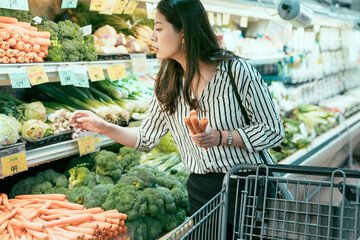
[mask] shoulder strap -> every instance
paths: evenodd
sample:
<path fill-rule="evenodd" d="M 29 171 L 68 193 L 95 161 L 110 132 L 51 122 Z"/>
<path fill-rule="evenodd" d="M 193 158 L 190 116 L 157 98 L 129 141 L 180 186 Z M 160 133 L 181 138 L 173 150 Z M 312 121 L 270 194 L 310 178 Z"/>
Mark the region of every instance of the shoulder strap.
<path fill-rule="evenodd" d="M 228 66 L 227 70 L 230 81 L 232 85 L 233 91 L 235 95 L 239 105 L 241 109 L 242 115 L 243 115 L 245 119 L 245 123 L 248 125 L 250 125 L 250 120 L 246 111 L 243 105 L 242 104 L 240 96 L 237 90 L 237 86 L 236 85 L 235 80 L 231 71 L 231 68 L 232 62 L 230 59 L 228 62 Z M 266 158 L 263 151 L 260 151 L 259 153 L 264 163 L 269 163 Z"/>

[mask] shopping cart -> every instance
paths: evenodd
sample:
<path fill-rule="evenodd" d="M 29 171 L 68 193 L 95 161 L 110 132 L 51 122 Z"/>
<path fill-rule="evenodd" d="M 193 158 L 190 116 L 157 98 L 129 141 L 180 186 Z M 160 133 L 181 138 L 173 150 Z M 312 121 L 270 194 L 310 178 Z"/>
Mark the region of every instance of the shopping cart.
<path fill-rule="evenodd" d="M 222 190 L 212 199 L 172 233 L 167 239 L 175 240 L 180 239 L 208 240 L 213 239 L 223 240 L 227 239 L 227 224 L 228 214 L 234 215 L 232 235 L 232 239 L 296 239 L 300 240 L 317 239 L 349 239 L 360 240 L 360 185 L 348 182 L 349 178 L 360 179 L 360 171 L 318 167 L 282 165 L 242 165 L 234 166 L 225 176 Z M 229 185 L 236 183 L 235 197 L 229 194 Z M 236 174 L 245 170 L 252 171 L 252 175 L 244 176 Z M 234 204 L 234 213 L 228 213 L 228 204 Z"/>

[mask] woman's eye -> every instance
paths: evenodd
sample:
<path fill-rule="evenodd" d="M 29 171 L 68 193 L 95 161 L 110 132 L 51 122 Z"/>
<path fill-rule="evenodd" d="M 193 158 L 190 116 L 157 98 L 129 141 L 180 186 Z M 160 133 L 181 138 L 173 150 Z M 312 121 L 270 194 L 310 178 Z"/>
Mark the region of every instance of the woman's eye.
<path fill-rule="evenodd" d="M 155 31 L 159 31 L 158 32 L 162 30 L 160 29 L 155 29 Z"/>

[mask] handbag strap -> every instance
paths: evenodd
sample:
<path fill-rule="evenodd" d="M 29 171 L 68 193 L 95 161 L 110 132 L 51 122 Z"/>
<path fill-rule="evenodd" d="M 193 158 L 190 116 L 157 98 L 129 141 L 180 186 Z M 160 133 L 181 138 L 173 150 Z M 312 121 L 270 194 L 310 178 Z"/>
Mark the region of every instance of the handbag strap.
<path fill-rule="evenodd" d="M 248 125 L 250 125 L 250 120 L 248 115 L 243 105 L 242 104 L 239 93 L 238 93 L 236 84 L 232 73 L 231 70 L 232 61 L 230 59 L 228 62 L 228 70 L 227 68 L 228 75 L 230 79 L 231 85 L 232 83 L 233 92 L 235 95 L 239 105 L 240 105 L 242 115 L 244 116 L 245 122 Z M 264 154 L 263 150 L 262 150 L 260 151 L 259 152 L 260 156 L 264 163 L 271 164 L 273 163 L 269 163 Z"/>

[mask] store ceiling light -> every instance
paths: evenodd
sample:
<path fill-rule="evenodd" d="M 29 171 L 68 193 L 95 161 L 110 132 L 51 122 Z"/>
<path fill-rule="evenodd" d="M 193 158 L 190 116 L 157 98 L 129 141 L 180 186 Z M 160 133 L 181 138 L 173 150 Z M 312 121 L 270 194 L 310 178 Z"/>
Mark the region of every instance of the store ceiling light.
<path fill-rule="evenodd" d="M 279 15 L 282 19 L 287 20 L 296 27 L 306 27 L 310 25 L 314 14 L 312 10 L 297 0 L 283 0 L 279 3 L 277 11 L 278 10 Z"/>

